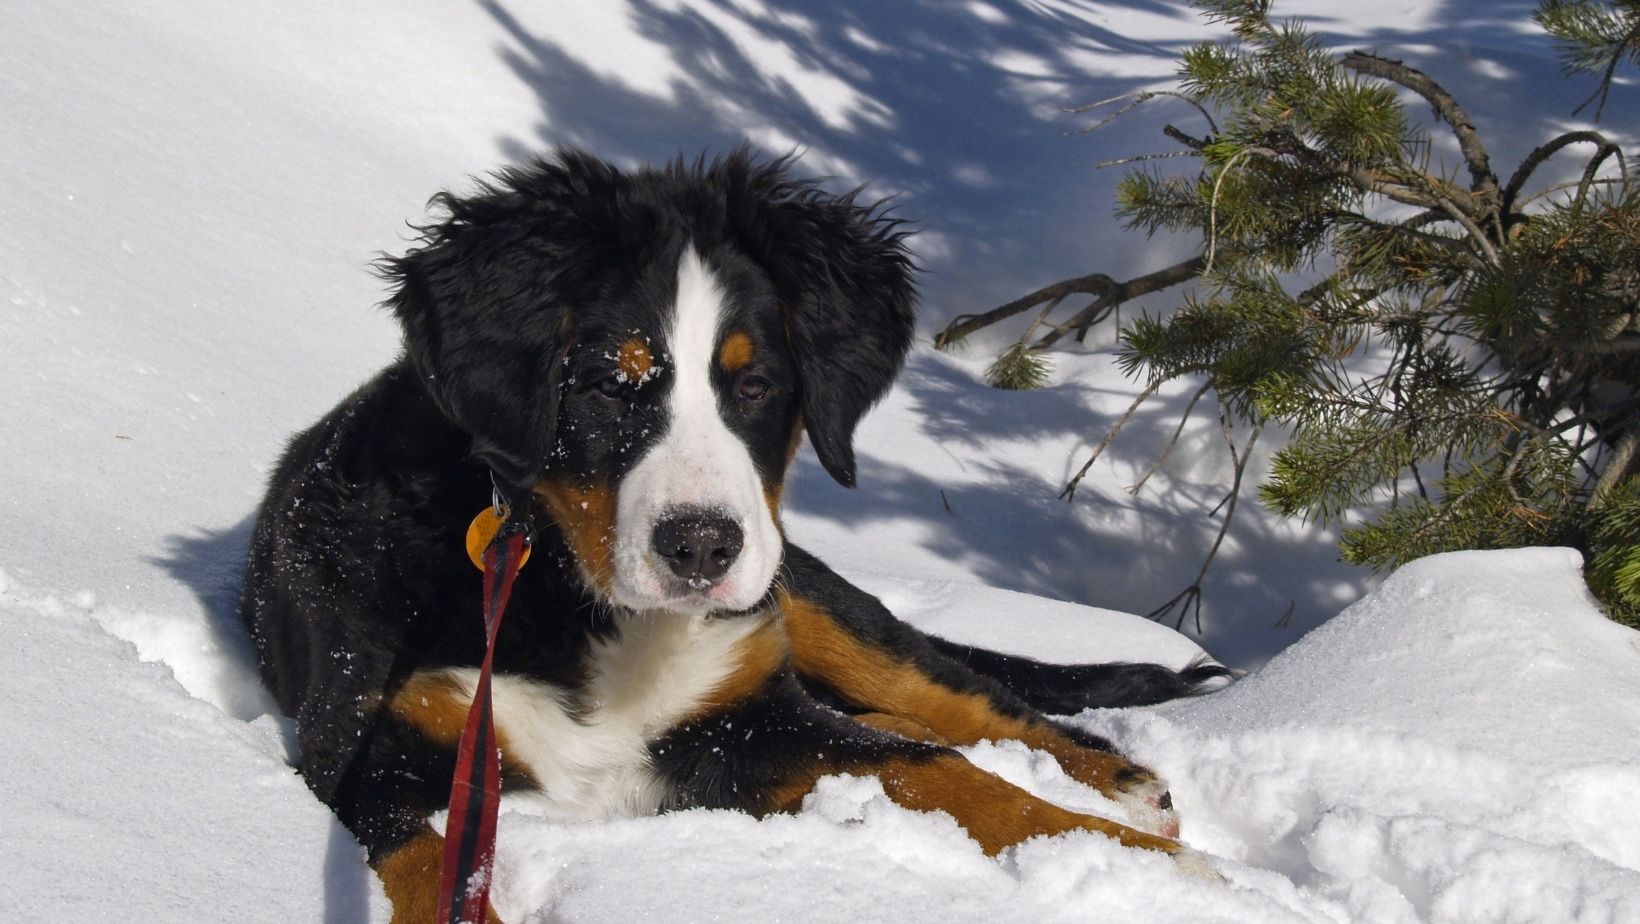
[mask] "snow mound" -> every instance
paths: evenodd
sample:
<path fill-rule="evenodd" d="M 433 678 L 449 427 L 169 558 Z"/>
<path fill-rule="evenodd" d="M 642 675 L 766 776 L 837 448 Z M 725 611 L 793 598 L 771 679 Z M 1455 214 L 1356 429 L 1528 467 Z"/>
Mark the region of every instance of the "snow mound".
<path fill-rule="evenodd" d="M 605 824 L 560 825 L 511 811 L 504 818 L 498 904 L 509 920 L 600 921 L 948 920 L 1073 921 L 1130 916 L 1155 921 L 1467 922 L 1640 920 L 1640 741 L 1640 634 L 1606 621 L 1585 597 L 1574 552 L 1542 549 L 1438 556 L 1412 564 L 1259 671 L 1219 694 L 1156 709 L 1090 712 L 1077 721 L 1110 736 L 1171 779 L 1189 843 L 1218 857 L 1226 883 L 1192 878 L 1158 855 L 1124 849 L 1092 834 L 1038 839 L 988 861 L 946 816 L 911 813 L 888 802 L 876 780 L 841 777 L 824 781 L 799 816 L 756 821 L 734 813 L 698 811 Z M 1063 805 L 1119 817 L 1119 810 L 1062 773 L 1052 759 L 1009 741 L 966 749 L 976 763 Z M 919 623 L 983 641 L 1017 632 L 1011 620 L 982 620 L 998 600 L 962 600 L 910 613 Z M 1126 616 L 1102 620 L 1107 657 L 1145 641 Z M 875 589 L 893 601 L 895 587 L 879 581 Z M 1188 651 L 1149 652 L 1164 658 L 1188 657 Z"/>
<path fill-rule="evenodd" d="M 1350 921 L 1640 921 L 1640 750 L 1640 635 L 1601 617 L 1583 590 L 1577 554 L 1564 548 L 1444 554 L 1415 562 L 1242 682 L 1219 694 L 1146 714 L 1093 716 L 1087 724 L 1116 736 L 1170 779 L 1192 843 L 1214 854 L 1280 873 Z"/>

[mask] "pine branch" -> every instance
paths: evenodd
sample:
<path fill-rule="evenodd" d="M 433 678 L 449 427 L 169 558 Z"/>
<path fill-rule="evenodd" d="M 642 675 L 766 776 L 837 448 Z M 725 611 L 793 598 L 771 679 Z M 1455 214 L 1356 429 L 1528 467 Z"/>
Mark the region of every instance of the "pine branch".
<path fill-rule="evenodd" d="M 1101 273 L 1060 282 L 983 314 L 957 318 L 938 338 L 943 345 L 1004 318 L 1034 310 L 1036 316 L 1012 350 L 1030 357 L 1103 323 L 1128 299 L 1202 277 L 1211 287 L 1159 316 L 1142 315 L 1121 325 L 1118 365 L 1147 384 L 1066 484 L 1060 497 L 1070 499 L 1103 453 L 1165 382 L 1201 374 L 1170 435 L 1129 490 L 1139 491 L 1169 459 L 1201 398 L 1216 391 L 1233 468 L 1231 489 L 1208 515 L 1225 518 L 1195 580 L 1152 614 L 1201 621 L 1203 580 L 1229 530 L 1258 431 L 1240 448 L 1229 432 L 1230 414 L 1289 430 L 1292 440 L 1275 454 L 1260 492 L 1275 510 L 1310 519 L 1369 505 L 1363 524 L 1344 530 L 1344 558 L 1380 567 L 1444 549 L 1554 543 L 1575 545 L 1590 557 L 1590 585 L 1606 604 L 1640 623 L 1640 283 L 1640 192 L 1619 144 L 1598 131 L 1565 132 L 1529 152 L 1501 186 L 1481 134 L 1459 102 L 1430 75 L 1363 50 L 1335 59 L 1297 23 L 1270 24 L 1267 0 L 1198 0 L 1212 19 L 1230 22 L 1238 41 L 1195 45 L 1181 56 L 1181 97 L 1203 109 L 1212 131 L 1200 139 L 1169 125 L 1163 133 L 1203 160 L 1192 176 L 1130 171 L 1118 193 L 1119 214 L 1134 229 L 1199 234 L 1203 255 L 1122 284 Z M 1640 2 L 1545 2 L 1594 70 L 1611 74 L 1612 48 L 1631 48 L 1640 62 Z M 1419 96 L 1456 139 L 1463 167 L 1449 172 L 1397 97 L 1397 88 Z M 1576 182 L 1527 191 L 1548 161 L 1577 144 L 1591 151 Z M 1163 93 L 1147 92 L 1087 106 L 1122 104 L 1112 119 Z M 1090 296 L 1067 321 L 1052 320 L 1062 301 L 1077 294 Z M 1416 207 L 1410 219 L 1380 217 L 1389 202 Z"/>
<path fill-rule="evenodd" d="M 1596 89 L 1592 95 L 1572 111 L 1574 115 L 1578 114 L 1598 97 L 1599 101 L 1594 119 L 1598 123 L 1602 117 L 1616 69 L 1629 47 L 1640 45 L 1640 18 L 1619 42 L 1614 45 Z"/>
<path fill-rule="evenodd" d="M 1470 191 L 1480 200 L 1496 202 L 1498 181 L 1490 165 L 1489 156 L 1477 130 L 1468 114 L 1451 94 L 1422 72 L 1401 62 L 1358 50 L 1346 55 L 1341 61 L 1342 66 L 1366 75 L 1388 80 L 1423 97 L 1452 130 L 1457 139 L 1472 180 Z"/>
<path fill-rule="evenodd" d="M 1280 140 L 1289 143 L 1281 147 L 1246 145 L 1239 150 L 1274 160 L 1290 157 L 1316 169 L 1348 180 L 1361 190 L 1383 196 L 1397 202 L 1425 209 L 1437 208 L 1443 197 L 1472 210 L 1478 210 L 1473 197 L 1461 188 L 1442 183 L 1433 177 L 1417 174 L 1413 181 L 1379 170 L 1372 170 L 1339 162 L 1292 138 Z"/>
<path fill-rule="evenodd" d="M 1532 150 L 1511 177 L 1503 190 L 1501 209 L 1507 215 L 1514 211 L 1515 201 L 1524 185 L 1535 171 L 1552 156 L 1565 148 L 1574 144 L 1585 143 L 1594 144 L 1598 147 L 1589 164 L 1596 166 L 1614 153 L 1619 159 L 1620 171 L 1626 175 L 1627 168 L 1620 149 L 1604 135 L 1596 131 L 1584 130 L 1564 133 Z"/>

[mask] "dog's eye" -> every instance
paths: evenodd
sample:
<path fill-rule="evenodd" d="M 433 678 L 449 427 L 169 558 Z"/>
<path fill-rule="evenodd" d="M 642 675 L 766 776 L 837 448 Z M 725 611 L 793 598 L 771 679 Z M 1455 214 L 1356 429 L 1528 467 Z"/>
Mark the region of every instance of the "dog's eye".
<path fill-rule="evenodd" d="M 599 379 L 593 386 L 603 397 L 615 400 L 624 399 L 628 392 L 630 383 L 624 375 L 618 374 L 612 374 Z"/>
<path fill-rule="evenodd" d="M 772 387 L 772 383 L 767 379 L 753 374 L 741 379 L 737 387 L 737 393 L 740 398 L 749 401 L 758 401 L 766 397 Z"/>

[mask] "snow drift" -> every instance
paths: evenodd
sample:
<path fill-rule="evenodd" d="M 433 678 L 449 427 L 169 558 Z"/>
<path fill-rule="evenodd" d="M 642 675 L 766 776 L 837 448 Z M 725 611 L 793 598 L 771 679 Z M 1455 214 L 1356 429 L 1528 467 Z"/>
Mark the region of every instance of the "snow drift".
<path fill-rule="evenodd" d="M 1045 920 L 1139 917 L 1152 921 L 1613 922 L 1640 919 L 1640 739 L 1640 634 L 1604 620 L 1582 591 L 1575 552 L 1548 549 L 1442 555 L 1414 563 L 1256 673 L 1209 697 L 1144 710 L 1090 711 L 1074 720 L 1107 735 L 1170 778 L 1188 842 L 1214 856 L 1225 882 L 1190 877 L 1160 855 L 1123 849 L 1095 834 L 1040 838 L 988 860 L 947 816 L 908 812 L 888 801 L 873 778 L 828 778 L 797 814 L 759 821 L 731 812 L 705 810 L 601 823 L 559 824 L 504 808 L 496 901 L 508 921 Z M 386 906 L 359 850 L 289 770 L 281 720 L 236 721 L 196 699 L 96 626 L 97 602 L 35 594 L 9 581 L 0 595 L 0 736 L 19 743 L 7 772 L 23 796 L 0 832 L 0 858 L 19 876 L 7 902 L 13 910 L 57 908 L 72 919 L 198 920 L 385 919 Z M 1008 647 L 1000 612 L 1061 619 L 1077 608 L 974 587 L 892 586 L 877 578 L 878 592 L 960 597 L 924 623 L 954 637 Z M 1186 661 L 1195 648 L 1136 616 L 1081 609 L 1081 641 L 1058 646 L 1064 659 L 1127 655 Z M 1121 810 L 1014 741 L 966 749 L 974 761 L 1060 804 L 1119 817 Z"/>

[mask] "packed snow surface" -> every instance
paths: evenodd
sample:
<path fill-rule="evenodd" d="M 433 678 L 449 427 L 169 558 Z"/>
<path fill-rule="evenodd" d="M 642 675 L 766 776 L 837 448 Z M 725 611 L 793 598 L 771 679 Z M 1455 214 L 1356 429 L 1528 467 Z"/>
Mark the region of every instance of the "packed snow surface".
<path fill-rule="evenodd" d="M 393 357 L 398 344 L 367 261 L 402 248 L 428 194 L 553 144 L 574 142 L 626 165 L 749 143 L 769 155 L 801 148 L 800 169 L 897 195 L 899 212 L 918 220 L 927 330 L 1068 274 L 1154 270 L 1180 256 L 1179 243 L 1131 236 L 1107 220 L 1116 171 L 1093 171 L 1095 161 L 1158 150 L 1161 126 L 1191 114 L 1151 107 L 1092 137 L 1062 107 L 1167 83 L 1183 44 L 1213 33 L 1183 3 L 711 0 L 509 3 L 152 0 L 141 4 L 10 4 L 0 24 L 0 696 L 8 813 L 0 828 L 0 919 L 280 922 L 386 920 L 387 905 L 356 844 L 290 770 L 289 729 L 259 684 L 232 600 L 251 515 L 280 444 Z M 1003 394 L 975 384 L 986 350 L 953 357 L 917 348 L 898 387 L 860 428 L 860 490 L 844 492 L 804 455 L 785 512 L 790 535 L 919 625 L 947 636 L 1059 661 L 1126 659 L 1182 664 L 1205 649 L 1251 674 L 1228 689 L 1188 703 L 1078 717 L 1169 777 L 1189 844 L 1213 857 L 1222 881 L 1186 876 L 1169 860 L 1084 834 L 1030 842 L 990 860 L 946 818 L 899 810 L 871 778 L 825 780 L 801 814 L 765 820 L 707 811 L 606 823 L 554 824 L 513 810 L 503 815 L 497 899 L 508 921 L 1637 921 L 1640 913 L 1640 635 L 1604 621 L 1583 594 L 1576 555 L 1559 549 L 1452 555 L 1411 564 L 1370 593 L 1364 574 L 1338 565 L 1329 533 L 1267 516 L 1247 502 L 1208 581 L 1203 633 L 1187 637 L 1119 610 L 1145 612 L 1187 584 L 1218 525 L 1203 513 L 1222 497 L 1223 453 L 1216 425 L 1192 430 L 1143 492 L 1132 495 L 1189 391 L 1163 392 L 1155 414 L 1135 420 L 1068 505 L 1054 495 L 1137 391 L 1100 344 L 1059 360 L 1051 388 Z M 1503 164 L 1565 128 L 1589 86 L 1560 79 L 1551 44 L 1526 24 L 1529 1 L 1364 4 L 1276 0 L 1277 15 L 1303 15 L 1335 47 L 1369 47 L 1428 69 L 1463 99 Z M 974 761 L 1067 806 L 1120 814 L 1040 754 L 997 741 L 968 750 Z M 1634 147 L 1632 109 L 1611 106 L 1602 130 Z"/>

